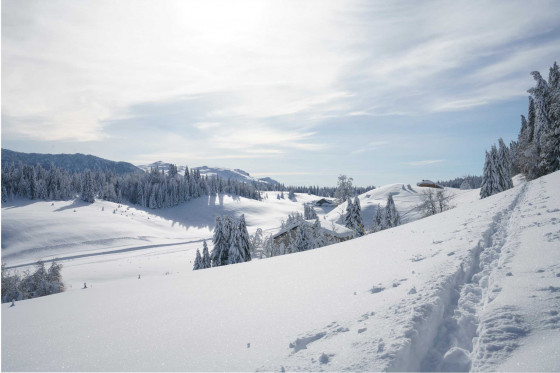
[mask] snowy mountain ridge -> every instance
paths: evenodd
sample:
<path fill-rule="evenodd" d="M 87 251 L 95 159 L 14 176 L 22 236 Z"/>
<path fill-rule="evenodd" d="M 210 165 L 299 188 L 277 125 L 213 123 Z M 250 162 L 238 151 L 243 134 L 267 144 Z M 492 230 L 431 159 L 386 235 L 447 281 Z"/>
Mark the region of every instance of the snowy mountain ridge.
<path fill-rule="evenodd" d="M 276 181 L 268 177 L 264 178 L 256 178 L 251 176 L 248 172 L 238 169 L 232 169 L 215 167 L 201 166 L 199 167 L 194 167 L 191 169 L 197 169 L 204 176 L 208 176 L 217 175 L 225 179 L 232 179 L 247 182 L 253 182 L 253 181 L 271 184 L 280 184 Z M 166 173 L 168 172 L 170 163 L 168 163 L 161 161 L 158 161 L 145 165 L 136 166 L 146 172 L 156 167 L 161 171 L 162 170 Z M 177 165 L 178 175 L 184 175 L 186 166 Z"/>
<path fill-rule="evenodd" d="M 29 153 L 17 152 L 2 148 L 1 151 L 2 165 L 21 162 L 24 164 L 34 166 L 38 164 L 44 169 L 49 170 L 51 162 L 55 166 L 66 170 L 70 172 L 82 172 L 87 169 L 94 171 L 111 171 L 117 174 L 122 174 L 130 172 L 141 172 L 141 170 L 130 163 L 113 161 L 90 155 L 86 155 L 78 153 L 74 154 L 51 154 Z"/>

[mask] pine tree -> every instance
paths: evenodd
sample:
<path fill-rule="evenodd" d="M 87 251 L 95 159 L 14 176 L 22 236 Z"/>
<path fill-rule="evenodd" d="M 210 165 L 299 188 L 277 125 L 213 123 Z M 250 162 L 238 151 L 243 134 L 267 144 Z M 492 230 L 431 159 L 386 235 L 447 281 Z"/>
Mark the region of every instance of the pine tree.
<path fill-rule="evenodd" d="M 499 147 L 497 161 L 499 181 L 502 191 L 507 190 L 513 188 L 513 183 L 511 177 L 511 160 L 508 147 L 505 144 L 502 138 L 498 139 Z"/>
<path fill-rule="evenodd" d="M 487 150 L 485 156 L 485 161 L 483 170 L 482 183 L 480 191 L 480 195 L 481 199 L 491 196 L 493 191 L 492 186 L 492 164 L 490 155 Z"/>
<path fill-rule="evenodd" d="M 211 261 L 206 240 L 203 240 L 203 244 L 202 263 L 202 268 L 206 269 L 211 267 Z"/>
<path fill-rule="evenodd" d="M 212 266 L 214 267 L 224 265 L 227 263 L 227 254 L 229 250 L 229 233 L 230 232 L 226 231 L 225 222 L 223 218 L 218 216 L 216 218 L 213 237 L 213 249 L 211 255 Z"/>
<path fill-rule="evenodd" d="M 384 218 L 383 211 L 384 211 L 378 203 L 376 210 L 376 213 L 373 219 L 372 226 L 372 232 L 374 233 L 382 230 L 385 229 L 384 224 L 385 219 Z"/>
<path fill-rule="evenodd" d="M 350 229 L 354 230 L 355 225 L 353 219 L 355 214 L 354 213 L 354 205 L 351 198 L 348 198 L 347 201 L 346 212 L 344 218 L 345 226 Z"/>
<path fill-rule="evenodd" d="M 92 172 L 90 170 L 86 170 L 84 177 L 83 187 L 82 194 L 82 199 L 86 202 L 92 203 L 95 202 L 95 188 L 93 176 Z"/>
<path fill-rule="evenodd" d="M 385 227 L 389 228 L 394 227 L 400 225 L 400 216 L 397 210 L 393 199 L 392 194 L 389 194 L 386 205 L 385 210 Z"/>
<path fill-rule="evenodd" d="M 248 233 L 246 223 L 245 216 L 243 213 L 240 218 L 238 223 L 239 239 L 239 243 L 240 249 L 242 256 L 243 261 L 251 261 L 251 253 L 252 249 L 251 248 L 250 237 Z"/>
<path fill-rule="evenodd" d="M 228 256 L 227 264 L 234 264 L 244 262 L 244 254 L 241 245 L 241 233 L 238 226 L 234 225 L 231 230 L 229 251 Z"/>
<path fill-rule="evenodd" d="M 199 248 L 198 250 L 197 248 L 196 254 L 195 261 L 194 260 L 193 270 L 198 270 L 203 268 L 202 259 Z"/>
<path fill-rule="evenodd" d="M 356 196 L 354 200 L 353 217 L 353 222 L 354 226 L 353 228 L 357 235 L 362 237 L 365 233 L 365 231 L 362 216 L 360 202 L 358 197 Z"/>

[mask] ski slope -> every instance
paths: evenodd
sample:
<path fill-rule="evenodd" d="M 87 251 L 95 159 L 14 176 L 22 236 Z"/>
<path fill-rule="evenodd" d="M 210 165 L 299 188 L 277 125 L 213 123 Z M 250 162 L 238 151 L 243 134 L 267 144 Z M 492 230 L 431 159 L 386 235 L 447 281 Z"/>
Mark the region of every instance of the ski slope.
<path fill-rule="evenodd" d="M 51 296 L 2 305 L 2 369 L 21 371 L 250 371 L 258 370 L 397 371 L 417 370 L 478 371 L 559 371 L 560 321 L 560 176 L 558 172 L 485 199 L 467 202 L 450 211 L 350 241 L 306 252 L 235 265 L 198 271 L 183 270 L 176 273 L 117 279 Z"/>

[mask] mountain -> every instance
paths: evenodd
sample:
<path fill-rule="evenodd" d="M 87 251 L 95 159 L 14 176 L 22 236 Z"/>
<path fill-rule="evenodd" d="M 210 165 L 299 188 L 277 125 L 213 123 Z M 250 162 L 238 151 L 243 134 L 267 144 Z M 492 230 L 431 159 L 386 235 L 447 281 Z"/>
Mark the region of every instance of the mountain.
<path fill-rule="evenodd" d="M 48 250 L 51 257 L 76 256 L 61 263 L 68 291 L 56 295 L 2 304 L 2 371 L 460 371 L 557 371 L 560 363 L 559 347 L 560 241 L 560 171 L 530 182 L 521 182 L 513 188 L 480 201 L 477 190 L 468 191 L 456 199 L 456 208 L 433 216 L 345 242 L 304 252 L 197 271 L 191 271 L 196 249 L 202 247 L 201 239 L 211 237 L 210 227 L 194 225 L 202 212 L 209 217 L 224 212 L 247 213 L 253 229 L 280 211 L 300 210 L 310 196 L 296 194 L 297 202 L 272 198 L 254 201 L 241 198 L 210 201 L 197 198 L 197 207 L 187 211 L 187 204 L 164 211 L 143 210 L 102 201 L 89 204 L 66 202 L 40 202 L 2 207 L 2 234 L 25 255 L 24 249 L 48 248 L 39 242 L 57 236 L 61 242 L 51 242 Z M 94 245 L 104 245 L 112 252 L 102 253 L 92 252 Z M 62 220 L 84 222 L 71 231 Z M 397 192 L 397 187 L 390 184 L 385 192 Z M 137 239 L 135 246 L 125 240 Z M 384 199 L 371 194 L 369 199 Z"/>
<path fill-rule="evenodd" d="M 81 172 L 87 169 L 105 171 L 111 171 L 117 174 L 121 174 L 133 172 L 142 172 L 142 170 L 130 163 L 113 161 L 101 158 L 91 155 L 86 155 L 78 153 L 74 154 L 51 154 L 29 153 L 16 152 L 6 149 L 1 149 L 2 165 L 21 162 L 25 164 L 34 166 L 38 164 L 44 168 L 49 169 L 52 162 L 56 167 L 65 169 L 70 172 Z"/>
<path fill-rule="evenodd" d="M 268 177 L 259 179 L 251 176 L 248 172 L 238 169 L 232 169 L 212 167 L 204 166 L 191 168 L 200 171 L 201 175 L 208 176 L 217 175 L 224 179 L 232 179 L 245 182 L 262 182 L 270 184 L 279 184 L 279 182 Z M 169 169 L 170 164 L 162 161 L 158 161 L 153 163 L 145 165 L 139 165 L 138 168 L 147 171 L 155 167 L 167 173 Z M 185 166 L 177 166 L 179 175 L 183 175 L 185 170 Z"/>

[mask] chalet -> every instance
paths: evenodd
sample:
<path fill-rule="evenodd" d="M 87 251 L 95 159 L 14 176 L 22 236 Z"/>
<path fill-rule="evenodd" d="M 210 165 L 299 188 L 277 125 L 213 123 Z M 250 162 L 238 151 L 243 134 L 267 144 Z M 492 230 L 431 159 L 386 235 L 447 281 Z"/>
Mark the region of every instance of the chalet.
<path fill-rule="evenodd" d="M 325 205 L 328 206 L 332 206 L 333 204 L 333 202 L 324 198 L 321 199 L 313 202 L 313 204 L 320 207 Z"/>
<path fill-rule="evenodd" d="M 329 229 L 321 227 L 322 232 L 327 240 L 333 243 L 337 243 L 345 241 L 353 238 L 354 232 L 346 227 L 336 224 L 334 224 L 334 230 Z M 279 232 L 272 236 L 272 238 L 275 244 L 284 243 L 286 246 L 290 240 L 295 240 L 296 234 L 296 229 L 298 225 L 297 222 L 285 228 L 279 231 Z M 308 221 L 305 220 L 302 222 L 310 227 L 312 227 L 314 223 L 313 219 Z"/>
<path fill-rule="evenodd" d="M 417 186 L 422 187 L 429 187 L 433 188 L 444 189 L 443 187 L 430 180 L 422 180 L 422 182 L 417 183 Z"/>

